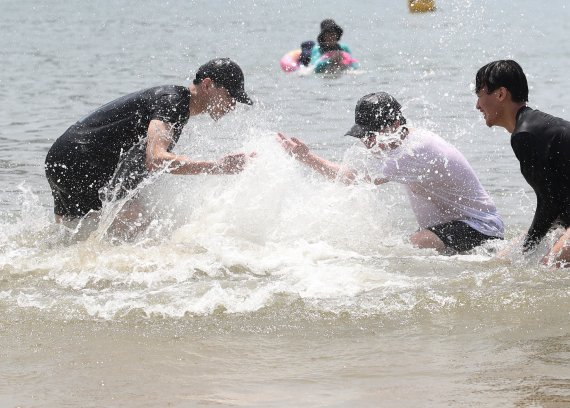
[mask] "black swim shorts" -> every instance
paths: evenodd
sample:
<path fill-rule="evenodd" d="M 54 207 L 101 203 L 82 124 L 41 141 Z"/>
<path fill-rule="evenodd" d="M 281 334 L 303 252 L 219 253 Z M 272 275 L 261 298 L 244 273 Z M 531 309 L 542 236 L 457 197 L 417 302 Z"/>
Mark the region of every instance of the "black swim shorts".
<path fill-rule="evenodd" d="M 447 223 L 437 225 L 426 228 L 438 236 L 448 249 L 454 252 L 465 252 L 483 244 L 486 241 L 494 239 L 502 239 L 498 237 L 486 235 L 476 230 L 463 221 L 452 221 Z"/>
<path fill-rule="evenodd" d="M 94 163 L 85 162 L 76 164 L 72 167 L 69 163 L 51 162 L 48 161 L 45 168 L 46 176 L 51 189 L 54 200 L 54 210 L 55 214 L 69 218 L 82 217 L 92 210 L 96 211 L 101 209 L 102 204 L 98 190 L 106 184 L 110 176 L 104 169 L 99 167 Z"/>
<path fill-rule="evenodd" d="M 145 165 L 145 145 L 137 144 L 121 157 L 120 162 L 111 155 L 98 151 L 82 150 L 84 146 L 71 143 L 61 143 L 56 141 L 46 156 L 45 171 L 54 199 L 54 213 L 67 218 L 73 218 L 85 216 L 90 210 L 97 211 L 102 208 L 102 199 L 108 201 L 122 198 L 129 192 L 133 191 L 148 174 Z"/>

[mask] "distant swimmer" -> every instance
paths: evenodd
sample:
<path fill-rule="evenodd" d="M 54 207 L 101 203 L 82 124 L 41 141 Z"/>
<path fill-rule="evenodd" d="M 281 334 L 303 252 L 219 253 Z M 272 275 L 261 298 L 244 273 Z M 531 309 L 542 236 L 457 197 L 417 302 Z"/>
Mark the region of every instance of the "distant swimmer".
<path fill-rule="evenodd" d="M 311 66 L 316 73 L 332 73 L 345 70 L 350 68 L 355 69 L 359 67 L 358 61 L 353 58 L 351 51 L 347 45 L 339 42 L 343 34 L 343 30 L 333 19 L 326 19 L 321 22 L 320 26 L 321 30 L 317 38 L 317 44 L 312 49 L 310 61 Z"/>
<path fill-rule="evenodd" d="M 57 222 L 77 219 L 102 208 L 102 195 L 115 194 L 120 197 L 133 190 L 151 173 L 161 171 L 177 174 L 230 174 L 241 172 L 250 156 L 243 153 L 229 154 L 216 161 L 199 161 L 171 152 L 190 116 L 206 113 L 216 120 L 233 110 L 237 102 L 251 105 L 252 101 L 244 91 L 244 75 L 238 64 L 227 58 L 214 59 L 199 67 L 192 84 L 188 87 L 169 85 L 145 89 L 122 97 L 106 104 L 73 125 L 58 138 L 48 152 L 45 163 L 45 170 L 54 200 L 54 211 Z"/>
<path fill-rule="evenodd" d="M 536 193 L 537 205 L 533 221 L 524 239 L 523 248 L 525 252 L 535 247 L 551 229 L 560 226 L 567 230 L 558 240 L 543 259 L 543 263 L 552 262 L 557 265 L 570 262 L 570 122 L 533 109 L 527 106 L 528 96 L 528 86 L 526 77 L 520 65 L 512 60 L 499 60 L 487 64 L 479 69 L 476 75 L 475 91 L 477 95 L 476 108 L 482 112 L 487 126 L 501 126 L 511 133 L 511 146 L 520 163 L 521 173 Z"/>
<path fill-rule="evenodd" d="M 292 72 L 300 69 L 304 67 L 308 67 L 310 63 L 311 59 L 311 52 L 316 42 L 310 40 L 302 42 L 299 49 L 293 50 L 285 54 L 280 60 L 280 64 L 283 71 L 288 72 Z"/>
<path fill-rule="evenodd" d="M 298 63 L 300 66 L 304 66 L 306 67 L 310 64 L 311 60 L 312 50 L 315 45 L 315 42 L 311 40 L 307 40 L 309 41 L 303 41 L 301 44 L 301 52 L 299 56 Z"/>
<path fill-rule="evenodd" d="M 367 94 L 359 100 L 355 110 L 355 125 L 346 133 L 361 140 L 369 151 L 369 164 L 364 174 L 358 175 L 357 170 L 346 168 L 317 156 L 302 141 L 279 134 L 278 138 L 285 150 L 298 160 L 332 180 L 338 179 L 349 185 L 359 179 L 379 185 L 392 181 L 405 185 L 411 206 L 419 225 L 419 230 L 411 235 L 410 242 L 418 248 L 432 248 L 441 253 L 459 253 L 468 251 L 490 240 L 503 238 L 503 223 L 491 198 L 481 184 L 465 157 L 454 147 L 432 132 L 422 129 L 405 127 L 406 120 L 401 111 L 401 106 L 394 97 L 384 92 Z"/>

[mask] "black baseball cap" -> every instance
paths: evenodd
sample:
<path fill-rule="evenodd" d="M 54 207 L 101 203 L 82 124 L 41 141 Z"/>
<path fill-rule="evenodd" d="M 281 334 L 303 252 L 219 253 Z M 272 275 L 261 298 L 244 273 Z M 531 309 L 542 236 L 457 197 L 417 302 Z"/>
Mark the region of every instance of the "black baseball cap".
<path fill-rule="evenodd" d="M 244 77 L 243 72 L 237 63 L 228 58 L 217 58 L 211 60 L 199 67 L 198 71 L 196 73 L 196 77 L 193 82 L 194 84 L 198 84 L 205 78 L 210 78 L 216 85 L 224 88 L 229 92 L 230 96 L 238 102 L 250 105 L 254 104 L 253 102 L 246 93 L 244 89 Z"/>
<path fill-rule="evenodd" d="M 368 133 L 380 131 L 392 125 L 398 120 L 402 126 L 407 123 L 401 112 L 401 106 L 393 96 L 385 92 L 378 92 L 363 96 L 357 103 L 355 110 L 355 125 L 345 135 L 361 138 L 365 137 Z"/>

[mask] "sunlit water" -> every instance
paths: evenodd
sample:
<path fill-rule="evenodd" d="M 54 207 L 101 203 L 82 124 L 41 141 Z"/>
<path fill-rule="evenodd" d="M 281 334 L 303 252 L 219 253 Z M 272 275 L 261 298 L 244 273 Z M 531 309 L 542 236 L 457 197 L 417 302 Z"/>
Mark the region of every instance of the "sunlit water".
<path fill-rule="evenodd" d="M 487 129 L 476 109 L 472 87 L 475 71 L 489 60 L 511 57 L 522 63 L 531 84 L 531 105 L 566 118 L 570 99 L 567 71 L 570 57 L 565 41 L 570 14 L 564 3 L 437 1 L 437 13 L 410 16 L 404 0 L 356 3 L 249 1 L 175 1 L 161 2 L 109 2 L 41 4 L 34 2 L 5 2 L 2 13 L 0 146 L 0 406 L 52 406 L 149 406 L 340 406 L 431 407 L 460 406 L 565 407 L 570 405 L 570 278 L 567 271 L 538 266 L 547 243 L 527 258 L 512 251 L 507 261 L 492 258 L 503 243 L 486 246 L 468 255 L 446 257 L 413 248 L 406 239 L 417 227 L 403 191 L 396 185 L 347 187 L 311 173 L 285 154 L 275 140 L 276 130 L 303 138 L 321 156 L 350 165 L 363 153 L 353 139 L 341 136 L 352 126 L 354 105 L 360 96 L 379 89 L 392 93 L 402 102 L 410 125 L 429 128 L 457 146 L 469 160 L 504 217 L 509 240 L 525 232 L 534 213 L 534 195 L 521 177 L 505 131 Z M 196 158 L 213 159 L 231 151 L 257 151 L 257 156 L 241 175 L 230 176 L 159 176 L 141 191 L 149 225 L 127 242 L 105 228 L 123 203 L 111 203 L 104 208 L 102 224 L 90 236 L 54 224 L 51 195 L 43 174 L 43 159 L 52 142 L 74 121 L 108 100 L 137 89 L 167 83 L 186 84 L 200 64 L 216 56 L 231 56 L 246 72 L 246 87 L 257 103 L 251 108 L 243 106 L 216 124 L 208 118 L 191 118 L 175 150 Z M 302 76 L 280 72 L 278 61 L 282 54 L 317 35 L 319 20 L 332 16 L 345 30 L 344 38 L 362 64 L 362 71 L 338 77 Z"/>

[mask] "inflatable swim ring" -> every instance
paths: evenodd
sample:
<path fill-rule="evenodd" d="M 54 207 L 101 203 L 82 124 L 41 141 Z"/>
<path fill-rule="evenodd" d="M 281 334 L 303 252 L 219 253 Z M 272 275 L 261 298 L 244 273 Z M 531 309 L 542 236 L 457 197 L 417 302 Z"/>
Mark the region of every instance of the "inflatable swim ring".
<path fill-rule="evenodd" d="M 329 71 L 329 70 L 336 71 L 347 69 L 357 69 L 360 65 L 358 60 L 354 59 L 350 53 L 341 50 L 341 57 L 340 66 L 334 64 L 333 66 L 334 62 L 331 58 L 332 54 L 331 52 L 326 53 L 318 59 L 314 66 L 314 71 L 317 73 L 321 73 Z"/>
<path fill-rule="evenodd" d="M 300 68 L 299 59 L 301 55 L 301 49 L 295 49 L 285 54 L 280 60 L 280 65 L 282 70 L 286 72 L 290 72 L 298 70 Z"/>

